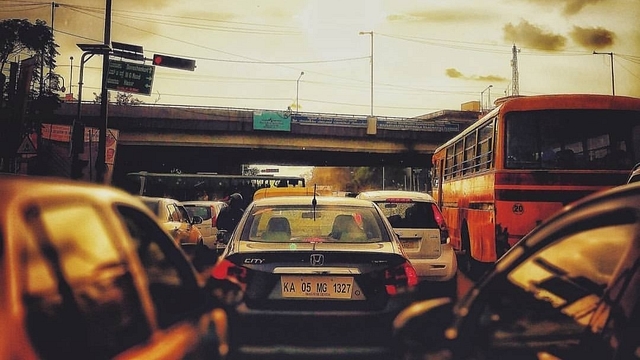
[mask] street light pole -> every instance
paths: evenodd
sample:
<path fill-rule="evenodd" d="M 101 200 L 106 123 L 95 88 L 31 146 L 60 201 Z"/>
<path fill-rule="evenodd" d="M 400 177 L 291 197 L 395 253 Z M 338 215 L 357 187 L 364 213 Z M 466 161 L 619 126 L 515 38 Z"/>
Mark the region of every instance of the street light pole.
<path fill-rule="evenodd" d="M 494 85 L 489 85 L 489 86 L 485 88 L 485 89 L 481 91 L 480 95 L 481 95 L 480 99 L 481 113 L 484 113 L 484 108 L 485 110 L 484 104 L 484 100 L 483 96 L 485 91 L 489 90 L 490 92 L 490 88 Z"/>
<path fill-rule="evenodd" d="M 614 70 L 614 53 L 612 52 L 598 52 L 594 51 L 593 54 L 597 54 L 608 55 L 610 56 L 611 68 L 611 75 L 612 91 L 612 95 L 615 96 L 615 89 Z"/>
<path fill-rule="evenodd" d="M 69 92 L 71 95 L 71 100 L 73 97 L 72 85 L 73 83 L 73 56 L 70 56 L 70 81 Z"/>
<path fill-rule="evenodd" d="M 301 78 L 304 74 L 304 70 L 303 72 L 302 70 L 296 82 L 296 113 L 300 112 L 299 111 L 299 82 Z"/>
<path fill-rule="evenodd" d="M 373 31 L 369 31 L 367 32 L 359 32 L 359 35 L 367 35 L 367 34 L 371 36 L 370 57 L 370 88 L 371 86 L 370 93 L 371 98 L 370 101 L 370 115 L 373 116 L 374 114 L 373 106 L 374 100 L 374 48 Z"/>

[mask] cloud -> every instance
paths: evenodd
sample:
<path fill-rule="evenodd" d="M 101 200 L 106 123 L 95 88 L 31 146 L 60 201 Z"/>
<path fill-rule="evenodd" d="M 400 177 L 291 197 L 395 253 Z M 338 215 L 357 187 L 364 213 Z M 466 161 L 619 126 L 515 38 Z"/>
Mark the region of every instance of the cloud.
<path fill-rule="evenodd" d="M 489 82 L 508 82 L 510 79 L 497 75 L 466 75 L 456 69 L 452 68 L 445 69 L 446 76 L 450 78 L 470 80 L 476 81 Z"/>
<path fill-rule="evenodd" d="M 451 78 L 464 78 L 464 76 L 461 72 L 456 69 L 452 68 L 448 68 L 447 70 L 446 68 L 446 75 Z"/>
<path fill-rule="evenodd" d="M 550 6 L 554 7 L 558 5 L 563 5 L 563 14 L 568 16 L 577 14 L 586 6 L 608 1 L 606 0 L 529 0 L 529 2 L 534 3 L 539 5 Z"/>
<path fill-rule="evenodd" d="M 432 9 L 427 11 L 410 11 L 405 13 L 395 14 L 391 14 L 387 16 L 387 20 L 391 22 L 406 22 L 427 23 L 431 24 L 436 23 L 458 23 L 478 21 L 486 21 L 488 15 L 480 12 L 475 9 L 472 11 L 462 11 L 458 9 Z"/>
<path fill-rule="evenodd" d="M 518 25 L 513 25 L 511 22 L 503 27 L 504 39 L 510 42 L 516 43 L 519 45 L 539 50 L 550 51 L 555 51 L 562 50 L 565 46 L 567 40 L 564 36 L 547 32 L 540 28 L 522 19 Z"/>
<path fill-rule="evenodd" d="M 581 28 L 583 27 L 574 26 L 572 31 L 569 34 L 573 41 L 577 43 L 581 46 L 587 49 L 600 49 L 612 46 L 614 43 L 616 35 L 612 31 L 599 27 Z"/>

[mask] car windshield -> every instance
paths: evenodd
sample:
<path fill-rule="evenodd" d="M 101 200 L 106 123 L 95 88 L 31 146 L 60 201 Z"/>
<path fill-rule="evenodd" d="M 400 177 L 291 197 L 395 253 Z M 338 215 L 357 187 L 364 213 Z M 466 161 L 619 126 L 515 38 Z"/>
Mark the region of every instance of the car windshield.
<path fill-rule="evenodd" d="M 437 228 L 438 226 L 435 219 L 433 204 L 424 202 L 414 202 L 402 201 L 396 202 L 387 200 L 376 202 L 393 227 L 396 228 L 412 228 L 416 229 Z"/>
<path fill-rule="evenodd" d="M 373 208 L 354 207 L 318 206 L 314 210 L 309 206 L 287 206 L 267 207 L 259 206 L 253 207 L 243 228 L 241 240 L 260 242 L 285 242 L 289 243 L 306 242 L 316 242 L 369 243 L 385 241 L 390 241 L 390 237 L 378 212 Z"/>

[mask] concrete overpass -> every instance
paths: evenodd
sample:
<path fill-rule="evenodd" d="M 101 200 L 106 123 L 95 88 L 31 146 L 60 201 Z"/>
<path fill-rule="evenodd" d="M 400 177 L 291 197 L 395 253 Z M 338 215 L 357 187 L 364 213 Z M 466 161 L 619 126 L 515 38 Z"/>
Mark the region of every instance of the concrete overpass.
<path fill-rule="evenodd" d="M 109 104 L 108 113 L 108 128 L 117 130 L 117 148 L 113 170 L 114 178 L 126 172 L 143 170 L 165 172 L 177 167 L 184 172 L 203 171 L 225 173 L 239 173 L 242 164 L 257 163 L 322 166 L 364 166 L 429 167 L 430 157 L 436 147 L 457 134 L 478 118 L 478 112 L 445 110 L 414 118 L 378 117 L 373 123 L 366 116 L 338 114 L 281 112 L 266 110 L 184 106 L 120 105 Z M 78 103 L 64 103 L 56 112 L 55 123 L 70 125 L 78 112 Z M 89 127 L 99 127 L 100 104 L 82 104 L 82 121 Z"/>

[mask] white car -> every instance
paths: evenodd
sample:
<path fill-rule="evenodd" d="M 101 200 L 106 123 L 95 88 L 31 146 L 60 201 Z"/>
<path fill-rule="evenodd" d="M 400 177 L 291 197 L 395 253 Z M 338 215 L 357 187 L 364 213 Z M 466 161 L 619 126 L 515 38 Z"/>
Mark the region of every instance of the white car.
<path fill-rule="evenodd" d="M 388 219 L 399 238 L 407 255 L 421 280 L 438 281 L 456 283 L 457 263 L 456 256 L 450 241 L 446 224 L 438 206 L 433 198 L 425 193 L 410 191 L 387 190 L 364 191 L 358 194 L 357 198 L 370 200 L 377 204 Z"/>
<path fill-rule="evenodd" d="M 217 219 L 220 212 L 227 204 L 223 201 L 213 201 L 196 200 L 192 201 L 183 201 L 181 202 L 188 212 L 191 217 L 198 216 L 203 219 L 202 223 L 194 225 L 200 230 L 205 245 L 212 249 L 219 247 L 219 246 L 223 248 L 226 245 L 217 243 L 217 235 L 218 231 L 217 226 Z"/>

